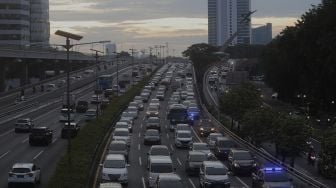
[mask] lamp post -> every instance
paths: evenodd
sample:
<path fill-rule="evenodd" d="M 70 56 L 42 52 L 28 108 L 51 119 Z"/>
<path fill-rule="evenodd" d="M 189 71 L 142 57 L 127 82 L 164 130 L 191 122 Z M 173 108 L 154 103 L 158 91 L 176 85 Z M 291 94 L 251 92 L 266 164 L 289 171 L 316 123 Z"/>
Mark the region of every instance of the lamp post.
<path fill-rule="evenodd" d="M 98 69 L 99 71 L 98 66 L 99 66 L 98 64 L 98 60 L 99 56 L 98 53 L 102 53 L 103 54 L 104 52 L 97 50 L 93 49 L 89 49 L 94 52 L 95 52 L 95 57 L 94 55 L 96 62 L 96 92 L 95 90 L 96 98 L 96 119 L 98 119 L 99 111 L 99 107 L 98 109 L 99 103 L 99 95 L 101 92 L 100 88 L 98 86 Z"/>
<path fill-rule="evenodd" d="M 70 39 L 76 40 L 78 41 L 82 39 L 83 37 L 79 35 L 74 34 L 67 32 L 59 30 L 58 29 L 55 33 L 56 35 L 61 36 L 66 38 L 66 44 L 62 46 L 66 49 L 67 59 L 67 63 L 69 64 L 67 67 L 67 123 L 69 127 L 70 125 L 70 61 L 69 57 L 70 53 L 70 49 L 74 46 L 70 44 Z M 68 161 L 71 166 L 71 144 L 70 129 L 68 129 L 68 151 L 67 149 L 68 155 Z"/>

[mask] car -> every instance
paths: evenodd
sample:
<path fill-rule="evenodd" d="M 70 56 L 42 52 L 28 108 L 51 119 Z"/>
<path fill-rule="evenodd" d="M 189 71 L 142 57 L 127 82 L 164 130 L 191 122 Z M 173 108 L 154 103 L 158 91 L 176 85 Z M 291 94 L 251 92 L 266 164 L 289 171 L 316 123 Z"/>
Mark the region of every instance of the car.
<path fill-rule="evenodd" d="M 215 145 L 215 144 L 217 137 L 223 137 L 223 134 L 219 133 L 210 133 L 208 137 L 207 138 L 207 142 L 210 148 L 210 149 L 214 149 Z"/>
<path fill-rule="evenodd" d="M 123 121 L 119 121 L 115 124 L 114 129 L 121 128 L 129 129 L 129 126 L 127 122 Z M 129 132 L 131 132 L 130 129 Z"/>
<path fill-rule="evenodd" d="M 129 107 L 135 107 L 139 112 L 140 108 L 139 103 L 134 101 L 133 101 L 129 103 Z"/>
<path fill-rule="evenodd" d="M 186 173 L 190 176 L 193 175 L 197 175 L 199 174 L 199 170 L 203 162 L 207 160 L 207 155 L 205 153 L 197 151 L 189 151 L 186 162 L 185 163 L 185 169 Z"/>
<path fill-rule="evenodd" d="M 49 92 L 55 90 L 56 90 L 57 86 L 56 88 L 56 84 L 48 84 L 46 87 L 46 91 Z"/>
<path fill-rule="evenodd" d="M 91 96 L 91 104 L 100 104 L 102 101 L 102 96 L 98 94 L 95 94 Z"/>
<path fill-rule="evenodd" d="M 251 154 L 250 151 L 241 149 L 231 149 L 228 155 L 228 167 L 230 170 L 234 175 L 239 174 L 247 174 L 249 175 L 257 169 L 257 164 L 254 158 Z"/>
<path fill-rule="evenodd" d="M 137 107 L 131 106 L 130 106 L 125 110 L 134 118 L 132 119 L 137 119 L 138 115 L 138 111 Z"/>
<path fill-rule="evenodd" d="M 77 123 L 73 122 L 70 122 L 70 125 L 69 123 L 65 123 L 64 126 L 61 131 L 61 138 L 72 138 L 76 137 L 79 131 L 80 131 L 80 127 Z"/>
<path fill-rule="evenodd" d="M 156 188 L 182 188 L 186 187 L 182 184 L 181 177 L 179 175 L 175 174 L 160 174 L 157 179 L 156 182 Z"/>
<path fill-rule="evenodd" d="M 113 131 L 112 135 L 114 136 L 112 136 L 113 140 L 122 140 L 126 142 L 129 147 L 130 143 L 130 137 L 129 130 L 125 128 L 117 128 Z"/>
<path fill-rule="evenodd" d="M 14 131 L 17 132 L 22 132 L 20 131 L 28 132 L 34 127 L 34 123 L 33 120 L 32 120 L 29 118 L 25 118 L 21 119 L 18 119 L 15 124 L 15 128 Z"/>
<path fill-rule="evenodd" d="M 14 184 L 32 184 L 34 187 L 41 182 L 41 169 L 38 167 L 33 163 L 15 163 L 10 170 L 8 174 L 8 186 L 9 188 L 13 187 Z"/>
<path fill-rule="evenodd" d="M 197 142 L 195 143 L 193 143 L 190 149 L 192 150 L 190 151 L 196 151 L 201 152 L 207 155 L 207 157 L 210 157 L 208 158 L 213 157 L 210 155 L 213 155 L 207 143 Z"/>
<path fill-rule="evenodd" d="M 148 92 L 143 92 L 139 95 L 141 96 L 144 103 L 147 103 L 150 97 L 150 93 Z"/>
<path fill-rule="evenodd" d="M 134 114 L 132 114 L 126 111 L 124 111 L 121 115 L 121 119 L 126 119 L 132 121 L 132 125 L 133 124 L 134 118 Z"/>
<path fill-rule="evenodd" d="M 53 131 L 47 127 L 35 127 L 31 129 L 31 132 L 29 136 L 29 143 L 31 146 L 36 145 L 40 145 L 40 144 L 44 145 L 48 145 L 52 143 L 53 135 Z"/>
<path fill-rule="evenodd" d="M 161 101 L 163 101 L 165 97 L 165 95 L 163 91 L 158 91 L 156 94 L 156 98 L 160 100 Z"/>
<path fill-rule="evenodd" d="M 217 132 L 216 131 L 216 129 L 214 125 L 212 124 L 210 119 L 200 119 L 199 124 L 198 123 L 199 128 L 197 129 L 198 133 L 201 137 L 208 137 L 209 135 L 209 134 Z"/>
<path fill-rule="evenodd" d="M 200 168 L 199 177 L 200 187 L 203 188 L 214 187 L 229 188 L 230 186 L 230 180 L 228 174 L 228 170 L 224 164 L 222 162 L 218 161 L 203 161 L 203 162 Z"/>
<path fill-rule="evenodd" d="M 70 107 L 69 111 L 68 108 L 62 108 L 60 113 L 59 120 L 61 122 L 67 122 L 68 120 L 68 112 L 70 116 L 70 122 L 76 121 L 75 120 L 75 114 L 73 110 Z"/>
<path fill-rule="evenodd" d="M 84 113 L 88 110 L 89 104 L 87 101 L 78 101 L 76 107 L 76 112 L 79 113 Z"/>
<path fill-rule="evenodd" d="M 155 145 L 151 146 L 151 147 L 148 153 L 146 154 L 149 156 L 154 156 L 158 155 L 163 156 L 169 156 L 172 154 L 169 151 L 168 147 L 164 145 Z"/>
<path fill-rule="evenodd" d="M 155 129 L 159 131 L 161 131 L 160 120 L 160 118 L 158 117 L 149 117 L 147 120 L 146 125 L 146 129 Z"/>
<path fill-rule="evenodd" d="M 122 140 L 113 140 L 110 144 L 108 150 L 108 154 L 120 154 L 124 155 L 127 161 L 128 161 L 129 155 L 129 149 L 126 142 Z"/>
<path fill-rule="evenodd" d="M 102 165 L 101 163 L 102 169 L 101 178 L 102 182 L 119 182 L 123 184 L 128 184 L 128 170 L 127 168 L 131 165 L 127 164 L 127 163 L 124 155 L 120 154 L 108 154 L 105 158 L 105 159 Z"/>
<path fill-rule="evenodd" d="M 56 83 L 56 86 L 59 88 L 65 85 L 66 83 L 66 82 L 63 78 L 62 80 L 58 80 Z"/>
<path fill-rule="evenodd" d="M 99 188 L 122 188 L 122 185 L 119 183 L 113 182 L 109 182 L 107 183 L 100 183 Z"/>
<path fill-rule="evenodd" d="M 147 177 L 148 177 L 147 181 L 148 187 L 152 188 L 156 186 L 156 181 L 159 175 L 162 174 L 175 174 L 175 168 L 173 168 L 173 164 L 170 156 L 155 156 L 151 155 L 148 160 L 147 167 L 148 173 Z"/>
<path fill-rule="evenodd" d="M 177 124 L 176 126 L 176 130 L 175 131 L 183 130 L 187 131 L 191 131 L 191 129 L 189 125 L 187 124 Z"/>
<path fill-rule="evenodd" d="M 161 137 L 159 131 L 155 129 L 148 129 L 145 131 L 144 138 L 144 145 L 160 145 L 161 143 Z"/>
<path fill-rule="evenodd" d="M 252 173 L 252 188 L 272 187 L 292 188 L 294 186 L 292 182 L 293 180 L 291 179 L 283 168 L 274 166 L 269 166 L 271 167 L 265 167 L 260 169 L 256 172 Z"/>
<path fill-rule="evenodd" d="M 146 116 L 147 118 L 152 117 L 158 117 L 159 115 L 159 110 L 157 106 L 149 106 L 146 112 Z"/>
<path fill-rule="evenodd" d="M 189 119 L 194 120 L 192 121 L 197 120 L 200 118 L 200 111 L 198 107 L 193 107 L 189 106 L 187 110 L 188 115 Z M 194 103 L 189 103 L 189 105 L 192 104 Z"/>
<path fill-rule="evenodd" d="M 131 134 L 133 131 L 133 121 L 129 119 L 125 118 L 121 118 L 119 121 L 119 122 L 123 122 L 127 123 L 129 131 Z"/>
<path fill-rule="evenodd" d="M 91 108 L 87 110 L 85 116 L 85 118 L 86 116 L 85 121 L 91 121 L 96 119 L 97 117 L 97 109 L 93 108 Z"/>
<path fill-rule="evenodd" d="M 106 89 L 104 90 L 104 94 L 105 98 L 107 98 L 111 99 L 114 93 L 112 89 L 110 88 L 111 89 Z"/>
<path fill-rule="evenodd" d="M 159 110 L 160 108 L 160 103 L 159 99 L 154 98 L 152 99 L 151 100 L 149 104 L 151 106 L 157 106 Z"/>
<path fill-rule="evenodd" d="M 138 107 L 140 111 L 144 110 L 144 106 L 143 101 L 141 98 L 140 100 L 135 98 L 134 101 L 134 102 L 138 103 Z"/>
<path fill-rule="evenodd" d="M 190 148 L 190 146 L 191 146 L 193 142 L 192 138 L 191 131 L 179 130 L 181 131 L 176 131 L 175 134 L 175 142 L 174 142 L 176 147 L 179 148 Z"/>
<path fill-rule="evenodd" d="M 226 160 L 228 157 L 228 156 L 230 149 L 235 148 L 237 148 L 237 144 L 232 140 L 226 137 L 217 137 L 216 141 L 215 142 L 214 152 L 217 158 Z"/>

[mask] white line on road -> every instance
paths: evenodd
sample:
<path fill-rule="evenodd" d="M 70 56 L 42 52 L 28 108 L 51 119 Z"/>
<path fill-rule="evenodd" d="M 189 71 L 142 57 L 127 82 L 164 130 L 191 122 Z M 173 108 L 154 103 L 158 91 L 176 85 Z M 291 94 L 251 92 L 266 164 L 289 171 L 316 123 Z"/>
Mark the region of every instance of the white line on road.
<path fill-rule="evenodd" d="M 203 142 L 200 138 L 192 126 L 191 128 L 194 134 L 198 140 L 199 142 Z"/>
<path fill-rule="evenodd" d="M 147 188 L 146 187 L 145 181 L 143 176 L 142 179 L 143 188 Z"/>
<path fill-rule="evenodd" d="M 141 122 L 141 128 L 143 128 L 143 124 Z"/>
<path fill-rule="evenodd" d="M 139 165 L 142 166 L 141 156 L 140 158 L 139 156 Z"/>
<path fill-rule="evenodd" d="M 170 144 L 171 150 L 174 151 L 174 146 L 173 148 L 172 144 Z"/>
<path fill-rule="evenodd" d="M 139 131 L 138 137 L 141 138 L 141 133 Z"/>
<path fill-rule="evenodd" d="M 56 142 L 57 140 L 57 138 L 55 138 L 52 142 L 52 144 Z"/>
<path fill-rule="evenodd" d="M 141 148 L 140 144 L 138 144 L 138 145 L 138 149 L 140 152 Z"/>
<path fill-rule="evenodd" d="M 146 117 L 144 115 L 143 120 L 144 122 Z"/>
<path fill-rule="evenodd" d="M 21 142 L 22 143 L 24 143 L 28 141 L 29 137 L 28 137 Z"/>
<path fill-rule="evenodd" d="M 166 135 L 169 140 L 169 134 L 167 133 Z"/>
<path fill-rule="evenodd" d="M 235 178 L 246 188 L 251 188 L 249 186 L 238 177 Z"/>
<path fill-rule="evenodd" d="M 34 160 L 40 156 L 44 151 L 44 150 L 40 151 L 33 159 Z"/>
<path fill-rule="evenodd" d="M 10 151 L 7 151 L 7 152 L 1 155 L 0 158 L 0 159 L 6 156 Z"/>
<path fill-rule="evenodd" d="M 189 181 L 193 188 L 196 188 L 195 184 L 194 184 L 190 178 L 188 178 Z"/>
<path fill-rule="evenodd" d="M 0 137 L 6 136 L 7 135 L 14 131 L 14 129 L 12 129 L 0 135 Z"/>
<path fill-rule="evenodd" d="M 177 160 L 180 166 L 182 166 L 182 164 L 179 158 L 177 156 Z"/>

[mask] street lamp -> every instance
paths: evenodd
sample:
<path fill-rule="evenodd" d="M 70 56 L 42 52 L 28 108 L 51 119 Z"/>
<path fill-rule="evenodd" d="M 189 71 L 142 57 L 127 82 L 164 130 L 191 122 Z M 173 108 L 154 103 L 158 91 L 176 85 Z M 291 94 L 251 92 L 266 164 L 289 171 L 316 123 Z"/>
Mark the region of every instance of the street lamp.
<path fill-rule="evenodd" d="M 99 71 L 98 66 L 99 66 L 98 64 L 98 60 L 99 56 L 98 53 L 102 53 L 103 54 L 104 52 L 97 50 L 93 49 L 89 49 L 94 52 L 95 52 L 95 57 L 94 55 L 96 62 L 96 92 L 95 90 L 96 98 L 96 119 L 98 119 L 99 111 L 98 105 L 99 103 L 99 95 L 101 92 L 99 87 L 98 86 L 98 69 Z"/>
<path fill-rule="evenodd" d="M 74 34 L 67 32 L 59 30 L 58 29 L 55 33 L 56 35 L 61 36 L 66 38 L 66 45 L 64 45 L 62 46 L 66 49 L 67 57 L 67 64 L 68 62 L 67 71 L 67 123 L 69 127 L 70 125 L 70 59 L 69 61 L 70 49 L 74 46 L 70 44 L 70 39 L 76 40 L 78 41 L 82 39 L 83 37 L 79 35 Z M 71 148 L 71 144 L 70 129 L 68 129 L 68 151 L 67 149 L 68 155 L 68 161 L 71 166 L 71 153 L 70 155 Z"/>

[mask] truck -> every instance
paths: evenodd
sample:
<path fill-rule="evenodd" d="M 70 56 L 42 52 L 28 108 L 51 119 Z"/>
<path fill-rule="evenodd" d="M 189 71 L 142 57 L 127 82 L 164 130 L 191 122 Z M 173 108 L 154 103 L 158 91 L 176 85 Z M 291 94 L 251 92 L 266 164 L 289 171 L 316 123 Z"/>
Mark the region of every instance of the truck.
<path fill-rule="evenodd" d="M 69 108 L 73 110 L 77 109 L 76 108 L 76 95 L 72 93 L 70 93 L 69 96 Z M 67 93 L 66 91 L 63 95 L 62 100 L 62 108 L 68 108 L 67 101 Z"/>

